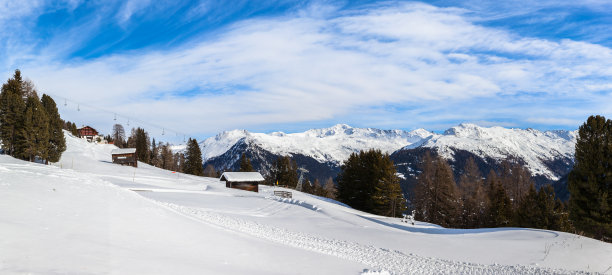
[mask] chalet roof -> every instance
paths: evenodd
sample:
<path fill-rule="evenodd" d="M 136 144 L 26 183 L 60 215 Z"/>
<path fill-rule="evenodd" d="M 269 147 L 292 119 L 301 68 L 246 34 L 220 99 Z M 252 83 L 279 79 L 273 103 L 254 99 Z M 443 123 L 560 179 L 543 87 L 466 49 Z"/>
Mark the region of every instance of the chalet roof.
<path fill-rule="evenodd" d="M 87 132 L 88 130 L 95 133 L 96 136 L 98 133 L 98 131 L 92 127 L 88 126 L 83 126 L 85 127 L 79 128 L 76 130 L 81 133 L 83 132 Z"/>
<path fill-rule="evenodd" d="M 220 180 L 222 181 L 239 182 L 258 182 L 263 181 L 265 180 L 262 175 L 258 172 L 224 172 L 221 176 Z"/>
<path fill-rule="evenodd" d="M 115 149 L 111 151 L 111 153 L 112 155 L 117 154 L 127 154 L 134 153 L 136 152 L 136 148 L 125 148 L 121 149 Z"/>

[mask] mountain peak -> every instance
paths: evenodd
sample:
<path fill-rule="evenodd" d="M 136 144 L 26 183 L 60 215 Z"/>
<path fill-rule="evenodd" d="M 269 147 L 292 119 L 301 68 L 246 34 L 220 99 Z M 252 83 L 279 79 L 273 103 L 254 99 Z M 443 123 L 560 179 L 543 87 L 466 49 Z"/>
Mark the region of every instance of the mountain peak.
<path fill-rule="evenodd" d="M 469 123 L 462 123 L 457 126 L 452 127 L 448 129 L 444 132 L 444 135 L 453 135 L 459 137 L 480 137 L 486 128 L 481 127 L 475 124 Z"/>

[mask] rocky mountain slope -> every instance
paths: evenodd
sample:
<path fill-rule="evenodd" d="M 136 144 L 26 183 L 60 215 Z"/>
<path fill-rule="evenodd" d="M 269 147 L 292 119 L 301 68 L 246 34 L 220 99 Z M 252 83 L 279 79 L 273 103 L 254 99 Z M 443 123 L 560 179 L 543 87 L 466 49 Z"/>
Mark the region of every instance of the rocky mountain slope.
<path fill-rule="evenodd" d="M 289 155 L 297 161 L 299 166 L 306 169 L 309 178 L 335 177 L 342 163 L 351 153 L 371 149 L 378 149 L 391 155 L 400 172 L 406 180 L 415 176 L 420 156 L 426 151 L 438 154 L 450 161 L 458 175 L 464 161 L 470 157 L 476 158 L 484 175 L 491 169 L 496 169 L 501 160 L 512 158 L 524 164 L 530 171 L 538 184 L 553 183 L 563 178 L 570 170 L 573 165 L 573 156 L 576 139 L 576 131 L 540 131 L 532 129 L 511 129 L 500 127 L 482 127 L 472 124 L 461 124 L 451 128 L 440 134 L 421 129 L 412 131 L 394 130 L 384 130 L 369 128 L 356 128 L 341 124 L 328 128 L 314 129 L 299 133 L 252 133 L 245 130 L 236 130 L 223 132 L 202 142 L 202 151 L 205 165 L 212 164 L 217 169 L 237 169 L 240 155 L 244 153 L 250 158 L 255 168 L 266 174 L 278 156 Z"/>

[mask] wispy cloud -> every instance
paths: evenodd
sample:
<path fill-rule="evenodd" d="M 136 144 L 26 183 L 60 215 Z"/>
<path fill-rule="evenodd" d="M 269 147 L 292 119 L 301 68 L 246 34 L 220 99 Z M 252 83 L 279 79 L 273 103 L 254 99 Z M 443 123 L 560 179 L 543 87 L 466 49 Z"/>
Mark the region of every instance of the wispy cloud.
<path fill-rule="evenodd" d="M 151 0 L 127 0 L 121 8 L 119 13 L 117 15 L 117 20 L 118 18 L 120 24 L 122 25 L 127 23 L 133 15 L 145 11 L 147 7 L 151 4 Z"/>
<path fill-rule="evenodd" d="M 236 22 L 216 31 L 214 36 L 202 36 L 176 47 L 127 51 L 84 60 L 54 58 L 54 51 L 40 51 L 45 56 L 37 56 L 17 65 L 44 91 L 80 102 L 84 102 L 197 135 L 206 135 L 232 128 L 265 129 L 271 125 L 289 125 L 342 120 L 353 125 L 395 128 L 428 128 L 460 122 L 488 121 L 544 128 L 554 126 L 573 128 L 590 113 L 609 114 L 611 100 L 601 92 L 609 89 L 612 77 L 612 50 L 604 46 L 566 39 L 556 41 L 525 36 L 506 30 L 476 23 L 465 8 L 442 8 L 420 3 L 387 3 L 363 8 L 340 9 L 336 6 L 309 6 L 281 16 L 257 17 Z M 112 121 L 86 112 L 76 113 L 66 110 L 69 119 L 96 123 L 110 129 Z"/>

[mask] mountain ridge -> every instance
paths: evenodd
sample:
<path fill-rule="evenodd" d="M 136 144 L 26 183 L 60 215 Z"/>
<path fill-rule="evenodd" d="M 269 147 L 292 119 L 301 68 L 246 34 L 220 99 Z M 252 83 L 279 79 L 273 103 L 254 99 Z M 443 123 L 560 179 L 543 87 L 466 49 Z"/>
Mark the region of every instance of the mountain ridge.
<path fill-rule="evenodd" d="M 412 131 L 396 130 L 384 130 L 373 128 L 356 128 L 343 123 L 326 128 L 312 129 L 298 133 L 273 132 L 268 134 L 262 133 L 253 133 L 246 130 L 235 130 L 222 132 L 201 142 L 203 158 L 205 162 L 223 155 L 242 140 L 251 146 L 257 145 L 258 149 L 268 151 L 271 155 L 286 156 L 300 155 L 310 157 L 323 164 L 339 167 L 352 153 L 370 149 L 377 149 L 389 154 L 402 150 L 421 148 L 430 148 L 446 159 L 453 160 L 455 150 L 464 150 L 484 159 L 502 160 L 508 158 L 517 158 L 524 162 L 527 167 L 534 176 L 543 176 L 553 181 L 560 179 L 565 175 L 555 171 L 546 164 L 561 159 L 569 165 L 573 165 L 573 155 L 577 131 L 556 130 L 542 131 L 531 129 L 506 128 L 498 126 L 484 127 L 469 123 L 463 123 L 448 129 L 441 134 L 435 133 L 421 128 Z M 234 166 L 237 156 L 225 159 L 234 163 L 216 164 L 228 168 Z"/>

